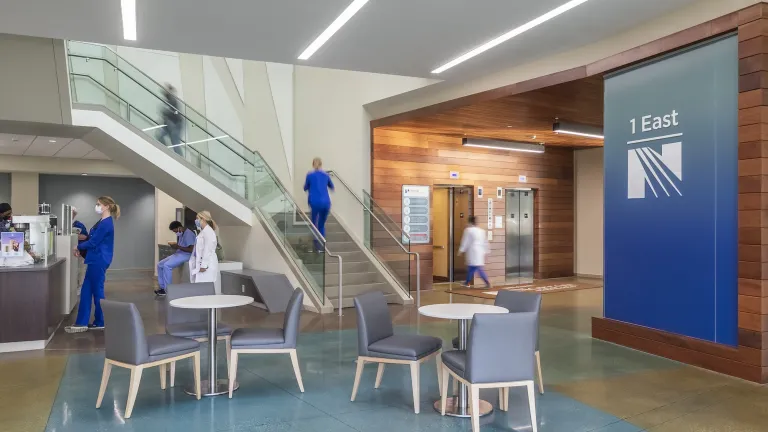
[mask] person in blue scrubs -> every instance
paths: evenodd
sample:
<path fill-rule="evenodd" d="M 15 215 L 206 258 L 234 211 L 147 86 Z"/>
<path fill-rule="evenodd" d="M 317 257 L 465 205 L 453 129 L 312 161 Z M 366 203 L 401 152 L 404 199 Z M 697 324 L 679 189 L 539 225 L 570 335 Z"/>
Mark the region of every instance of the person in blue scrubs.
<path fill-rule="evenodd" d="M 95 212 L 100 216 L 100 220 L 92 227 L 89 238 L 78 245 L 74 252 L 75 256 L 81 256 L 82 250 L 87 252 L 85 263 L 87 267 L 81 290 L 77 317 L 74 325 L 65 327 L 66 333 L 77 333 L 84 332 L 90 329 L 95 330 L 104 330 L 104 316 L 101 308 L 100 301 L 105 298 L 104 287 L 106 272 L 112 262 L 114 250 L 114 221 L 120 217 L 120 208 L 111 197 L 103 196 L 96 201 Z M 93 323 L 89 325 L 92 301 L 94 305 L 95 311 Z"/>
<path fill-rule="evenodd" d="M 173 221 L 168 228 L 177 235 L 177 243 L 170 246 L 176 250 L 174 254 L 160 261 L 157 266 L 158 281 L 159 289 L 153 292 L 158 296 L 166 296 L 166 286 L 172 283 L 172 270 L 181 266 L 189 260 L 194 249 L 196 237 L 194 232 L 184 227 L 180 221 Z"/>
<path fill-rule="evenodd" d="M 320 158 L 316 157 L 313 161 L 313 170 L 307 174 L 304 187 L 304 191 L 308 192 L 308 203 L 311 209 L 311 221 L 323 237 L 325 237 L 325 226 L 331 207 L 331 202 L 329 192 L 336 189 L 330 177 L 326 172 L 322 170 L 322 162 Z M 325 253 L 319 241 L 315 238 L 315 248 L 318 253 Z"/>

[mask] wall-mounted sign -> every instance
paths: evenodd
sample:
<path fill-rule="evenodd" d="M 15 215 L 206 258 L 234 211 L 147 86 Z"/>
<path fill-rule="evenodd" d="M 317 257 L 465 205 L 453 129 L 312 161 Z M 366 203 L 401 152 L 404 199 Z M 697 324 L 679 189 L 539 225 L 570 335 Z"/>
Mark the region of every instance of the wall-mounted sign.
<path fill-rule="evenodd" d="M 478 186 L 477 189 L 478 198 L 482 198 L 483 196 L 483 188 L 482 186 Z"/>
<path fill-rule="evenodd" d="M 518 181 L 521 183 L 527 183 L 527 176 L 525 175 L 519 175 L 518 177 Z"/>
<path fill-rule="evenodd" d="M 498 199 L 502 199 L 504 196 L 504 191 L 502 187 L 497 187 L 497 191 L 496 198 Z"/>
<path fill-rule="evenodd" d="M 402 221 L 403 231 L 409 235 L 411 244 L 428 244 L 430 241 L 430 186 L 408 185 L 402 185 Z M 407 241 L 404 235 L 403 242 Z"/>
<path fill-rule="evenodd" d="M 449 174 L 450 179 L 459 179 L 460 177 L 460 173 L 457 171 L 451 171 Z"/>
<path fill-rule="evenodd" d="M 487 222 L 488 230 L 492 230 L 493 228 L 494 223 L 493 212 L 493 199 L 489 198 L 488 201 L 488 218 Z"/>
<path fill-rule="evenodd" d="M 501 216 L 495 216 L 495 228 L 499 229 L 502 228 L 503 228 L 503 217 Z"/>

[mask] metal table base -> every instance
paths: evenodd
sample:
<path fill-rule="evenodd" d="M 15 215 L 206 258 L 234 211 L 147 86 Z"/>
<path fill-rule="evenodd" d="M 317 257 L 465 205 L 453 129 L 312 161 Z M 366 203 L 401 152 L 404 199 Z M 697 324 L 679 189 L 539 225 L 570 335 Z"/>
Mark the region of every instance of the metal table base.
<path fill-rule="evenodd" d="M 202 396 L 205 397 L 217 396 L 229 393 L 229 381 L 224 379 L 220 379 L 214 388 L 211 388 L 210 383 L 208 380 L 201 381 Z M 189 395 L 196 396 L 195 388 L 192 386 L 185 387 L 184 392 Z M 236 391 L 239 387 L 239 383 L 235 381 L 235 385 L 233 391 Z"/>
<path fill-rule="evenodd" d="M 217 361 L 218 357 L 217 352 L 217 309 L 209 309 L 208 338 L 208 380 L 201 380 L 201 390 L 202 396 L 207 397 L 217 396 L 229 393 L 229 383 L 228 379 L 217 379 Z M 186 394 L 195 395 L 194 385 L 185 388 Z M 234 389 L 236 390 L 239 387 L 236 381 Z"/>

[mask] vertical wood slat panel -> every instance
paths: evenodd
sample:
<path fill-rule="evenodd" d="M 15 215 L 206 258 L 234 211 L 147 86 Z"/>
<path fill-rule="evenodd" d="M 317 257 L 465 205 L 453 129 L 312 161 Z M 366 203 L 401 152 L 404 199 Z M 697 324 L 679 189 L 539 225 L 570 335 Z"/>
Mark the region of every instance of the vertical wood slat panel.
<path fill-rule="evenodd" d="M 573 173 L 573 150 L 568 148 L 547 148 L 544 154 L 520 153 L 461 147 L 461 138 L 375 128 L 373 132 L 372 165 L 372 191 L 374 199 L 396 222 L 401 220 L 400 190 L 403 184 L 419 184 L 430 185 L 452 184 L 475 187 L 474 212 L 480 226 L 487 230 L 488 197 L 494 199 L 493 216 L 501 216 L 505 224 L 505 199 L 496 199 L 497 187 L 523 187 L 536 189 L 534 232 L 534 270 L 536 278 L 573 276 L 574 196 Z M 505 227 L 492 229 L 493 237 L 486 269 L 493 282 L 503 280 L 505 273 Z M 422 289 L 430 289 L 432 280 L 432 259 L 422 260 Z M 459 180 L 450 180 L 450 171 L 459 171 Z M 431 245 L 417 247 L 419 252 L 431 252 Z M 478 198 L 476 189 L 483 186 L 484 198 Z M 519 183 L 519 175 L 527 176 L 527 183 Z"/>

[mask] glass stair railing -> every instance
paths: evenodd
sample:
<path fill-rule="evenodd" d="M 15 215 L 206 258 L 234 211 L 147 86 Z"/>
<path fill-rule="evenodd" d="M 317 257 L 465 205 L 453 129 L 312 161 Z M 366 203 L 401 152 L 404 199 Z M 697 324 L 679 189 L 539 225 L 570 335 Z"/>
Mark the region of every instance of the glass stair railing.
<path fill-rule="evenodd" d="M 386 271 L 397 283 L 399 289 L 410 298 L 416 297 L 416 305 L 420 306 L 420 258 L 418 253 L 411 251 L 409 236 L 379 207 L 368 193 L 363 190 L 363 197 L 359 196 L 352 188 L 337 172 L 328 171 L 336 184 L 336 194 L 344 193 L 350 198 L 344 201 L 356 203 L 364 221 L 364 245 L 376 258 Z M 415 274 L 411 271 L 415 269 Z"/>
<path fill-rule="evenodd" d="M 72 98 L 74 103 L 100 106 L 107 109 L 142 132 L 146 137 L 168 145 L 156 138 L 163 128 L 161 110 L 174 109 L 183 119 L 184 125 L 179 146 L 170 146 L 180 156 L 203 172 L 253 205 L 271 228 L 322 303 L 325 298 L 325 256 L 339 257 L 327 251 L 326 242 L 259 153 L 246 147 L 181 100 L 177 98 L 177 107 L 172 107 L 163 96 L 163 86 L 105 46 L 80 42 L 69 41 L 67 45 Z M 317 241 L 327 253 L 316 253 L 313 246 Z"/>

